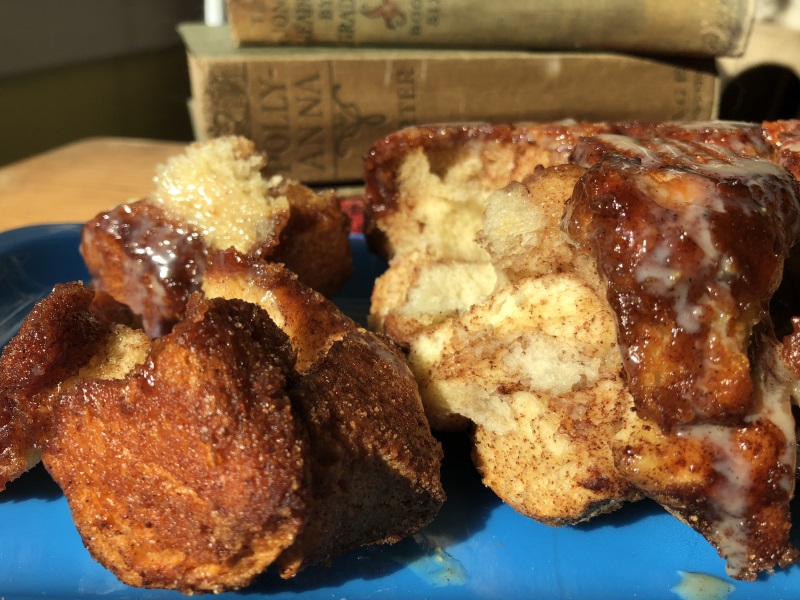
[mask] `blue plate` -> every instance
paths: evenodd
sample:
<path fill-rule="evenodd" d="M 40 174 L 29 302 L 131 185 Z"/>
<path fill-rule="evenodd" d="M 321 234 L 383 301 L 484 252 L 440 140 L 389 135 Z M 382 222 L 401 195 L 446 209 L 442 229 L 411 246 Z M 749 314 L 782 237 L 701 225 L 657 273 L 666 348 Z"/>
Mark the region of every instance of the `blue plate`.
<path fill-rule="evenodd" d="M 710 576 L 711 586 L 725 589 L 717 598 L 787 600 L 800 598 L 800 568 L 794 567 L 751 584 L 726 579 L 723 562 L 703 538 L 649 501 L 632 504 L 611 515 L 600 516 L 585 526 L 548 528 L 516 513 L 483 486 L 469 460 L 469 440 L 459 435 L 441 436 L 446 455 L 442 478 L 449 498 L 436 520 L 425 531 L 394 546 L 366 548 L 338 557 L 330 567 L 312 567 L 286 582 L 269 571 L 248 588 L 222 597 L 293 599 L 319 598 L 340 599 L 476 598 L 605 600 L 640 599 L 697 599 L 714 597 L 702 592 L 691 572 Z M 61 492 L 40 466 L 11 484 L 0 496 L 0 596 L 5 600 L 32 598 L 181 598 L 180 593 L 127 587 L 92 559 L 82 545 Z M 59 225 L 31 227 L 0 234 L 0 344 L 10 339 L 35 301 L 47 294 L 55 283 L 89 278 L 78 252 L 80 225 Z M 367 251 L 363 237 L 353 236 L 356 276 L 336 299 L 349 315 L 363 322 L 373 281 L 384 265 Z"/>

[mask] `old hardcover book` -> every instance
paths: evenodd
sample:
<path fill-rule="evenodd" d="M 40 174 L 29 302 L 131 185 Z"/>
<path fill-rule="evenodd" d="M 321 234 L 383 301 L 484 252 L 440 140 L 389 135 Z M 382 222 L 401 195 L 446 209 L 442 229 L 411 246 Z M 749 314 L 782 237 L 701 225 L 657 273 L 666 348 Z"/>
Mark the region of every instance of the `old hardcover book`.
<path fill-rule="evenodd" d="M 325 48 L 311 47 L 237 48 L 227 27 L 209 27 L 199 24 L 184 24 L 178 27 L 187 47 L 196 130 L 199 138 L 238 133 L 250 137 L 269 157 L 269 169 L 312 184 L 361 180 L 363 155 L 375 141 L 393 131 L 409 125 L 452 122 L 519 122 L 569 119 L 590 120 L 644 119 L 651 120 L 698 120 L 714 118 L 717 105 L 717 78 L 713 60 L 670 62 L 616 54 L 396 49 Z"/>
<path fill-rule="evenodd" d="M 502 0 L 494 2 L 483 0 L 363 0 L 227 0 L 228 18 L 235 40 L 240 44 L 292 44 L 297 45 L 330 44 L 346 46 L 375 45 L 476 48 L 480 47 L 552 50 L 607 50 L 652 54 L 707 56 L 736 56 L 744 52 L 755 12 L 755 0 Z"/>

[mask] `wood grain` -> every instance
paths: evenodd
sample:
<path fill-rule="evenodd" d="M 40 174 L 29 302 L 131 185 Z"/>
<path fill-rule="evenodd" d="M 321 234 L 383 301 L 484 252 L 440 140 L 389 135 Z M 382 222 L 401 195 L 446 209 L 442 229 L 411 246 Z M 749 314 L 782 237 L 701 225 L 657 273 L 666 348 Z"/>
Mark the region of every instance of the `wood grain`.
<path fill-rule="evenodd" d="M 100 212 L 121 203 L 146 196 L 154 187 L 153 179 L 158 165 L 163 163 L 171 156 L 183 151 L 186 143 L 130 138 L 95 137 L 74 142 L 45 153 L 0 168 L 0 231 L 29 225 L 51 223 L 84 222 Z"/>

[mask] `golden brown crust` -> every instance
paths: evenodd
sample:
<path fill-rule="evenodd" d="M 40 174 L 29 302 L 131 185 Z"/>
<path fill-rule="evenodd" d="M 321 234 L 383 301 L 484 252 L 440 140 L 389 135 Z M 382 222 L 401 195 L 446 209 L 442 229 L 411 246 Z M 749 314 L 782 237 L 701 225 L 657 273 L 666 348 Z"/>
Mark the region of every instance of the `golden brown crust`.
<path fill-rule="evenodd" d="M 40 451 L 38 437 L 35 433 L 35 425 L 31 421 L 29 416 L 14 403 L 0 396 L 0 491 L 4 490 L 7 484 L 16 479 L 39 462 L 40 458 Z"/>
<path fill-rule="evenodd" d="M 312 563 L 323 562 L 349 549 L 368 544 L 394 542 L 420 529 L 434 517 L 444 500 L 439 475 L 442 453 L 426 421 L 416 382 L 402 353 L 389 340 L 361 328 L 328 300 L 300 282 L 296 276 L 281 265 L 248 260 L 229 252 L 213 256 L 203 284 L 205 295 L 242 299 L 260 304 L 287 334 L 297 355 L 298 380 L 289 392 L 309 433 L 309 463 L 311 470 L 311 497 L 309 519 L 298 540 L 279 560 L 284 578 Z"/>
<path fill-rule="evenodd" d="M 220 591 L 243 586 L 270 564 L 294 539 L 306 519 L 304 443 L 286 391 L 286 378 L 295 360 L 286 336 L 255 306 L 238 301 L 193 299 L 186 318 L 168 335 L 155 341 L 146 362 L 121 381 L 86 380 L 62 397 L 57 411 L 58 427 L 44 454 L 45 464 L 66 495 L 78 530 L 93 556 L 128 584 L 193 592 Z"/>
<path fill-rule="evenodd" d="M 303 372 L 323 356 L 333 341 L 358 326 L 355 322 L 340 311 L 332 302 L 316 291 L 301 283 L 297 275 L 278 263 L 267 263 L 229 251 L 213 255 L 203 282 L 203 292 L 209 297 L 238 298 L 260 305 L 289 337 L 297 356 L 296 370 Z"/>
<path fill-rule="evenodd" d="M 68 380 L 74 378 L 100 348 L 103 342 L 111 332 L 111 323 L 97 318 L 91 309 L 95 294 L 79 282 L 57 285 L 49 296 L 38 303 L 24 321 L 18 334 L 6 345 L 0 358 L 0 464 L 0 489 L 38 462 L 40 452 L 52 429 L 52 411 L 56 396 Z"/>
<path fill-rule="evenodd" d="M 280 233 L 280 242 L 264 255 L 268 260 L 285 264 L 305 284 L 326 296 L 333 296 L 352 275 L 352 250 L 349 242 L 350 220 L 341 207 L 338 195 L 331 190 L 318 193 L 296 181 L 285 180 L 270 189 L 270 193 L 285 195 L 288 199 L 290 211 L 289 220 Z"/>
<path fill-rule="evenodd" d="M 180 288 L 182 307 L 171 312 L 171 331 L 153 340 L 127 327 L 137 322 L 132 313 L 106 292 L 95 292 L 77 283 L 53 294 L 48 311 L 36 310 L 28 321 L 45 324 L 47 346 L 30 358 L 21 345 L 32 330 L 29 323 L 9 347 L 9 356 L 2 372 L 9 394 L 27 398 L 45 389 L 48 430 L 35 444 L 46 446 L 44 462 L 66 496 L 77 527 L 92 555 L 129 585 L 175 589 L 186 593 L 223 591 L 244 586 L 282 555 L 280 568 L 283 576 L 361 545 L 394 542 L 428 524 L 445 500 L 439 477 L 442 452 L 425 419 L 417 387 L 402 353 L 388 340 L 363 329 L 281 263 L 265 261 L 263 254 L 203 249 L 208 299 L 192 291 L 200 280 Z M 119 209 L 113 227 L 99 232 L 114 251 L 101 252 L 100 262 L 119 253 L 128 254 L 114 266 L 125 272 L 124 260 L 153 250 L 138 244 L 152 232 L 153 221 L 179 236 L 179 227 L 159 208 L 144 202 Z M 33 446 L 30 423 L 34 418 L 10 400 L 0 405 L 0 423 L 19 445 Z M 101 326 L 96 340 L 72 324 L 83 320 Z M 49 379 L 43 381 L 40 361 L 64 362 Z M 85 236 L 88 254 L 97 240 L 92 229 Z M 21 381 L 13 382 L 11 367 L 25 369 Z M 145 290 L 147 302 L 167 290 Z M 339 521 L 358 507 L 357 519 Z M 281 326 L 276 325 L 259 302 L 269 309 Z M 23 464 L 30 458 L 14 448 Z M 339 462 L 330 460 L 334 444 Z M 313 508 L 313 524 L 305 525 Z M 294 542 L 307 525 L 303 540 Z M 178 248 L 180 239 L 166 245 Z"/>
<path fill-rule="evenodd" d="M 57 385 L 73 374 L 93 355 L 101 340 L 110 331 L 110 325 L 95 318 L 90 309 L 95 293 L 78 282 L 57 284 L 50 295 L 37 304 L 22 324 L 20 331 L 5 348 L 2 355 L 3 368 L 0 372 L 0 386 L 12 398 L 19 402 L 25 402 L 50 387 Z"/>
<path fill-rule="evenodd" d="M 312 500 L 308 523 L 293 546 L 278 561 L 285 577 L 306 565 L 326 561 L 342 552 L 368 544 L 393 543 L 420 530 L 434 518 L 445 499 L 439 476 L 442 448 L 432 436 L 424 415 L 416 384 L 401 352 L 369 332 L 360 329 L 350 331 L 332 345 L 325 355 L 306 372 L 292 390 L 292 396 L 309 432 Z"/>

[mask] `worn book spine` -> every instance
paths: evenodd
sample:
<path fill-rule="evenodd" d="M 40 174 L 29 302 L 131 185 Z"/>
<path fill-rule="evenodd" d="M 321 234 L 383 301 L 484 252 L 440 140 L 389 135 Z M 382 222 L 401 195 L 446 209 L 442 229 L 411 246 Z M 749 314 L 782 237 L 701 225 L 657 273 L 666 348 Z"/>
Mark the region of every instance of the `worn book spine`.
<path fill-rule="evenodd" d="M 643 119 L 648 120 L 702 120 L 716 117 L 718 80 L 711 60 L 671 62 L 614 54 L 471 51 L 379 50 L 300 48 L 237 49 L 225 29 L 191 24 L 179 28 L 187 46 L 197 137 L 239 134 L 249 137 L 269 156 L 269 170 L 311 183 L 361 180 L 363 156 L 375 141 L 402 127 L 419 124 L 463 122 L 521 123 L 526 121 Z"/>
<path fill-rule="evenodd" d="M 235 40 L 240 44 L 283 44 L 300 45 L 329 44 L 346 46 L 377 45 L 475 48 L 479 47 L 560 50 L 608 50 L 652 54 L 707 56 L 739 56 L 744 51 L 754 18 L 755 0 L 497 0 L 311 0 L 227 0 L 228 20 Z"/>

